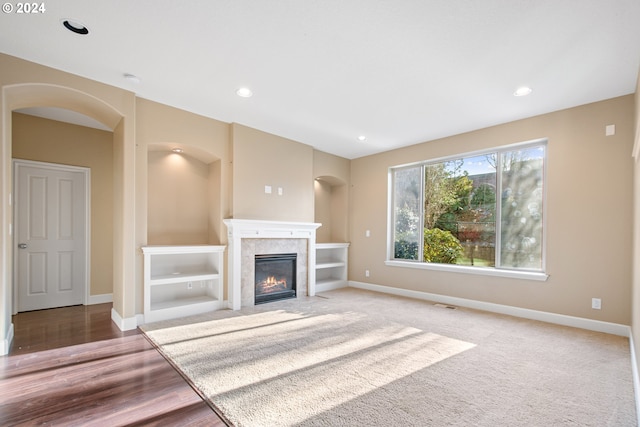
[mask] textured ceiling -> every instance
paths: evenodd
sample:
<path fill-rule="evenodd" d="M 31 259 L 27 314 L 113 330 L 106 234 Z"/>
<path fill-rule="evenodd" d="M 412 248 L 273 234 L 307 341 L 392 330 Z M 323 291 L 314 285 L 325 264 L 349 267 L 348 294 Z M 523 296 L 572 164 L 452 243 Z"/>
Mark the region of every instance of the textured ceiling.
<path fill-rule="evenodd" d="M 235 122 L 289 138 L 348 159 L 635 92 L 640 60 L 640 0 L 271 0 L 177 1 L 159 0 L 59 0 L 45 3 L 46 12 L 37 14 L 1 13 L 0 18 L 0 52 L 137 92 L 138 96 L 227 122 Z M 71 33 L 61 25 L 65 18 L 83 23 L 91 31 L 86 37 Z M 513 91 L 523 84 L 533 88 L 532 95 L 514 98 Z M 234 93 L 241 86 L 251 87 L 255 95 L 245 100 Z M 142 79 L 138 85 L 122 78 L 128 72 Z M 366 141 L 358 141 L 358 135 L 366 135 Z"/>

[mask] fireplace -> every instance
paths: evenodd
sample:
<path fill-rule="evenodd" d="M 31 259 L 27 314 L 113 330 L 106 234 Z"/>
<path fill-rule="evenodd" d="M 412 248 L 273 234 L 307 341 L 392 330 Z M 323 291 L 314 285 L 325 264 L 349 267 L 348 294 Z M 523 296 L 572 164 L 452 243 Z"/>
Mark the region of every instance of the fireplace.
<path fill-rule="evenodd" d="M 296 298 L 296 277 L 297 253 L 288 253 L 286 254 L 255 254 L 255 304 L 259 304 L 282 299 L 292 298 Z"/>
<path fill-rule="evenodd" d="M 230 219 L 223 219 L 228 231 L 228 267 L 226 271 L 228 275 L 228 305 L 230 309 L 235 310 L 255 305 L 255 254 L 274 254 L 297 253 L 296 278 L 296 297 L 315 296 L 316 260 L 315 246 L 316 230 L 321 224 L 317 223 L 274 221 L 247 219 Z"/>

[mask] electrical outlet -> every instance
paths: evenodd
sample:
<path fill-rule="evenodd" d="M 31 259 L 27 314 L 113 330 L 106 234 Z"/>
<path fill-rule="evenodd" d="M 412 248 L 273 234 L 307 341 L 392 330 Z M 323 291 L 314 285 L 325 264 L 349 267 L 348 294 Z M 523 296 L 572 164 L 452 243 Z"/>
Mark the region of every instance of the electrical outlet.
<path fill-rule="evenodd" d="M 601 299 L 599 298 L 592 298 L 592 309 L 596 309 L 600 310 L 601 308 Z"/>
<path fill-rule="evenodd" d="M 193 286 L 192 282 L 188 282 L 187 284 L 187 288 L 190 289 L 194 288 L 193 287 Z"/>
<path fill-rule="evenodd" d="M 367 270 L 365 270 L 365 275 L 366 277 L 370 277 L 370 272 L 367 268 Z"/>

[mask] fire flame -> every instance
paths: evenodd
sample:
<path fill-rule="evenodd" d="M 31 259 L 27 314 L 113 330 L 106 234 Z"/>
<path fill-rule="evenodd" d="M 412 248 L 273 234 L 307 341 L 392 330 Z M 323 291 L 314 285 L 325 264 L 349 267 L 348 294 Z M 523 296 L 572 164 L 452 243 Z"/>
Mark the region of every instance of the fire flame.
<path fill-rule="evenodd" d="M 278 279 L 274 276 L 269 276 L 259 284 L 263 292 L 266 293 L 275 291 L 280 290 L 287 289 L 287 283 L 285 278 Z"/>

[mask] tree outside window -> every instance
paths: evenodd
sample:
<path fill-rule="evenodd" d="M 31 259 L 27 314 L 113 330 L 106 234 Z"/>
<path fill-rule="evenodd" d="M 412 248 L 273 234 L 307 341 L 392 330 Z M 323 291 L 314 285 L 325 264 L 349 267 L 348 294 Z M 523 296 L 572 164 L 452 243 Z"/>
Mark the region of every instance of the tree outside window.
<path fill-rule="evenodd" d="M 394 258 L 399 259 L 418 260 L 419 252 L 419 247 L 422 240 L 421 208 L 422 186 L 421 167 L 399 169 L 394 172 L 394 223 L 395 227 L 394 232 L 395 239 L 394 246 Z"/>
<path fill-rule="evenodd" d="M 442 263 L 482 267 L 534 270 L 543 270 L 543 210 L 545 141 L 522 146 L 436 162 L 426 162 L 411 167 L 392 169 L 394 222 L 394 258 L 432 263 Z"/>

